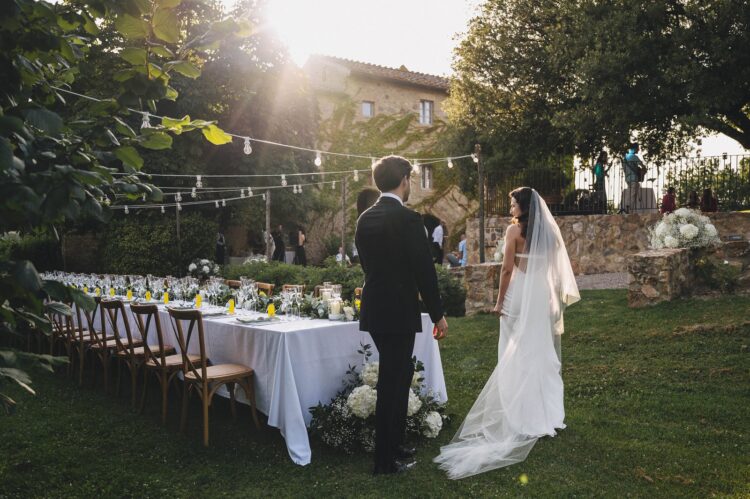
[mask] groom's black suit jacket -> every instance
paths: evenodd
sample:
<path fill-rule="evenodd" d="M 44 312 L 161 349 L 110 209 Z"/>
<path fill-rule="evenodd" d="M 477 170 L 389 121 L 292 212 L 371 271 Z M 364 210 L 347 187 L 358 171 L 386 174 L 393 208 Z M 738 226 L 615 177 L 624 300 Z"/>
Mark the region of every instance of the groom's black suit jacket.
<path fill-rule="evenodd" d="M 439 294 L 436 274 L 429 244 L 420 214 L 403 206 L 393 198 L 381 197 L 376 204 L 361 215 L 357 223 L 355 240 L 361 264 L 365 273 L 365 284 L 362 292 L 360 316 L 360 329 L 371 333 L 394 334 L 421 332 L 421 322 L 419 300 L 420 295 L 433 322 L 439 321 L 445 313 Z"/>

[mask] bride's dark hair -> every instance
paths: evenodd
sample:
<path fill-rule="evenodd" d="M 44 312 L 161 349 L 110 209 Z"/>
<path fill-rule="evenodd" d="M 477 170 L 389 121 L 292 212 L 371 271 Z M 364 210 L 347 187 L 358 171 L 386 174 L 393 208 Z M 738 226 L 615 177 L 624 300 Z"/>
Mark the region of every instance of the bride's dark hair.
<path fill-rule="evenodd" d="M 513 219 L 512 222 L 520 225 L 521 227 L 522 238 L 527 239 L 527 234 L 529 223 L 529 214 L 532 195 L 532 189 L 528 187 L 520 187 L 510 192 L 510 196 L 517 202 L 521 211 L 521 215 Z"/>

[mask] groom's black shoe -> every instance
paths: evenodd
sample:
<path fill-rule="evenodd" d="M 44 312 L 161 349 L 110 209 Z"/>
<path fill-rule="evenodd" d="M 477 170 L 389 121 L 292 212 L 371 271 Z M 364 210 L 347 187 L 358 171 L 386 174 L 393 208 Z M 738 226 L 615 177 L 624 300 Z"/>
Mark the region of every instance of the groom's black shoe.
<path fill-rule="evenodd" d="M 408 459 L 414 457 L 416 453 L 416 447 L 409 447 L 401 445 L 396 448 L 396 457 L 399 459 Z"/>

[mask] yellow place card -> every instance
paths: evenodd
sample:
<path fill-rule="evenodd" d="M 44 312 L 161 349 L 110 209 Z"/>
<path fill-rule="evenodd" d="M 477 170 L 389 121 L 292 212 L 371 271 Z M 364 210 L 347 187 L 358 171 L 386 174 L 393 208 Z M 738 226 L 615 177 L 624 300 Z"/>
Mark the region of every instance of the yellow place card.
<path fill-rule="evenodd" d="M 83 290 L 85 294 L 86 293 L 87 295 L 88 291 L 88 287 L 86 286 L 85 285 Z"/>
<path fill-rule="evenodd" d="M 152 296 L 150 291 L 146 291 L 145 296 L 145 300 L 147 301 L 151 301 Z"/>
<path fill-rule="evenodd" d="M 235 303 L 234 299 L 230 299 L 229 302 L 229 314 L 231 315 L 235 313 Z"/>
<path fill-rule="evenodd" d="M 126 298 L 127 300 L 131 300 L 133 299 L 133 295 L 132 290 L 127 290 Z"/>
<path fill-rule="evenodd" d="M 269 317 L 274 317 L 276 312 L 275 305 L 272 303 L 268 305 L 267 312 Z"/>
<path fill-rule="evenodd" d="M 115 296 L 115 290 L 112 286 L 112 288 L 110 288 L 109 293 L 110 296 L 113 297 Z"/>
<path fill-rule="evenodd" d="M 101 295 L 101 290 L 98 286 L 95 290 L 95 294 L 97 297 Z"/>
<path fill-rule="evenodd" d="M 163 295 L 163 300 L 164 304 L 168 304 L 169 302 L 169 293 L 165 291 Z"/>
<path fill-rule="evenodd" d="M 195 301 L 195 307 L 197 308 L 201 308 L 202 302 L 202 297 L 200 294 L 196 294 Z"/>

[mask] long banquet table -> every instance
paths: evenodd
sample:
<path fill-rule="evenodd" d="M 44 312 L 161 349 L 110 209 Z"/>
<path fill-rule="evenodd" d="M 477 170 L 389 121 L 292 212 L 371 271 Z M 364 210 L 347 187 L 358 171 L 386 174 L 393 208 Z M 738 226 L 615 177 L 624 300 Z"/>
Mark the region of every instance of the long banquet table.
<path fill-rule="evenodd" d="M 312 459 L 307 427 L 312 419 L 309 409 L 321 402 L 326 405 L 343 386 L 344 376 L 350 365 L 357 366 L 363 362 L 363 356 L 357 352 L 362 344 L 372 344 L 372 361 L 377 360 L 378 354 L 369 333 L 359 331 L 358 322 L 345 322 L 311 319 L 265 323 L 242 324 L 232 316 L 203 317 L 207 354 L 213 363 L 237 363 L 253 367 L 255 374 L 255 391 L 257 409 L 268 416 L 268 425 L 280 429 L 292 461 L 299 465 L 308 465 Z M 433 325 L 427 314 L 422 314 L 422 332 L 417 335 L 413 354 L 424 364 L 424 389 L 432 392 L 439 402 L 447 402 L 447 395 L 438 343 L 431 335 Z M 175 338 L 166 307 L 159 305 L 160 318 L 165 338 Z M 127 315 L 133 336 L 139 336 L 134 318 L 126 304 Z M 188 348 L 189 353 L 198 353 L 196 331 Z M 247 403 L 241 390 L 237 390 L 237 400 Z M 101 315 L 97 314 L 94 327 L 99 328 Z M 228 397 L 227 389 L 223 388 L 217 393 Z M 125 333 L 121 322 L 118 329 L 123 337 Z"/>

